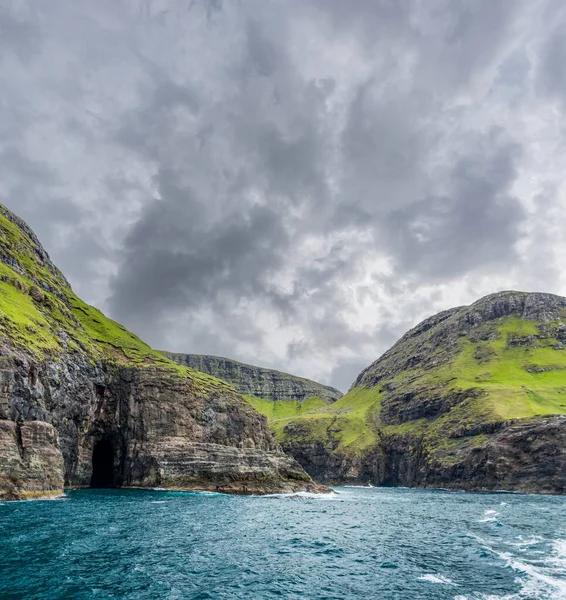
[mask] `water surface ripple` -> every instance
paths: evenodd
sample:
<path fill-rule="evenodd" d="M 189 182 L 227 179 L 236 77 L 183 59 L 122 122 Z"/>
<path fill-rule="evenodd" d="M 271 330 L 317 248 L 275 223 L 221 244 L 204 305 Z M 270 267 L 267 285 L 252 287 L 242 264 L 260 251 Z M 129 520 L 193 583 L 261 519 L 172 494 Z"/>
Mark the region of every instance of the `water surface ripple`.
<path fill-rule="evenodd" d="M 0 504 L 0 599 L 193 599 L 283 599 L 297 600 L 372 599 L 529 600 L 566 598 L 566 498 L 528 495 L 453 493 L 427 490 L 338 488 L 338 495 L 319 497 L 297 496 L 248 497 L 159 491 L 83 490 L 71 491 L 61 500 Z"/>

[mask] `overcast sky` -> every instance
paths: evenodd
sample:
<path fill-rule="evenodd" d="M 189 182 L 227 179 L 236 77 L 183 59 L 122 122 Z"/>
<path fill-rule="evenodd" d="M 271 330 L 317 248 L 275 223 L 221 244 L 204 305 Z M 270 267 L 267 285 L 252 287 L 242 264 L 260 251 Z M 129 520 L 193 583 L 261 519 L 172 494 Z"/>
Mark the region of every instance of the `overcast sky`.
<path fill-rule="evenodd" d="M 81 297 L 130 328 L 155 347 L 184 352 L 217 354 L 306 376 L 347 389 L 361 369 L 371 363 L 406 330 L 428 315 L 504 288 L 566 294 L 566 3 L 559 0 L 84 0 L 0 0 L 0 201 L 29 222 Z"/>

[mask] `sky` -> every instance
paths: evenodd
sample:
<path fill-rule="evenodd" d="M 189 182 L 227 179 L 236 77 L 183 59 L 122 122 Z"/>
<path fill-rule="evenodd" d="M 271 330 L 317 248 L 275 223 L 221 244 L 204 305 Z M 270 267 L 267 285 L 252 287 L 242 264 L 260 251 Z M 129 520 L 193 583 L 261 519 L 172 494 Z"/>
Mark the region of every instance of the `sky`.
<path fill-rule="evenodd" d="M 158 348 L 181 352 L 214 354 L 282 370 L 348 389 L 358 373 L 424 317 L 499 290 L 543 291 L 566 295 L 566 4 L 561 0 L 107 0 L 1 0 L 0 5 L 0 201 L 28 222 L 80 296 Z"/>

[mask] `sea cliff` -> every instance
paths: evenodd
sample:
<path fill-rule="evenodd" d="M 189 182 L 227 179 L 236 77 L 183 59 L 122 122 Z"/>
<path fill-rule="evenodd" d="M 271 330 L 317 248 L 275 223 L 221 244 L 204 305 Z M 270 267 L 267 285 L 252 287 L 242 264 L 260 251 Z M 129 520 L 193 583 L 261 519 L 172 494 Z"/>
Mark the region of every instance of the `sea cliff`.
<path fill-rule="evenodd" d="M 268 429 L 267 422 L 233 387 L 217 379 L 170 361 L 130 332 L 78 298 L 29 227 L 6 208 L 0 205 L 0 499 L 43 498 L 61 493 L 63 488 L 96 485 L 124 487 L 154 487 L 211 490 L 241 493 L 261 493 L 319 489 L 294 459 L 284 454 Z"/>

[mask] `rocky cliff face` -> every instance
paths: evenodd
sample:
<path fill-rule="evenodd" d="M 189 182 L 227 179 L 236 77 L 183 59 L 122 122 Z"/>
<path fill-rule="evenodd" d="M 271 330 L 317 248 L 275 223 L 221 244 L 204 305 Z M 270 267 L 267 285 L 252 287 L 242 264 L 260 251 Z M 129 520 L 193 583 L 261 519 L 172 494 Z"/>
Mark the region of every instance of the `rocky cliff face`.
<path fill-rule="evenodd" d="M 0 499 L 43 497 L 61 493 L 64 486 L 125 486 L 215 490 L 242 493 L 261 493 L 316 488 L 302 468 L 291 458 L 283 454 L 268 430 L 266 418 L 253 409 L 232 387 L 216 379 L 171 362 L 122 327 L 77 298 L 28 227 L 5 208 L 0 205 Z"/>
<path fill-rule="evenodd" d="M 502 292 L 482 299 L 470 306 L 456 308 L 427 319 L 408 333 L 377 361 L 361 373 L 349 393 L 331 406 L 290 420 L 276 432 L 278 440 L 313 475 L 327 482 L 370 482 L 377 485 L 444 487 L 473 490 L 506 490 L 566 493 L 566 298 L 545 294 Z"/>
<path fill-rule="evenodd" d="M 274 370 L 249 365 L 225 358 L 206 355 L 166 353 L 164 354 L 173 361 L 218 378 L 231 384 L 240 393 L 246 395 L 273 401 L 296 401 L 301 402 L 312 397 L 318 397 L 329 403 L 337 400 L 343 395 L 339 390 L 305 379 Z"/>

